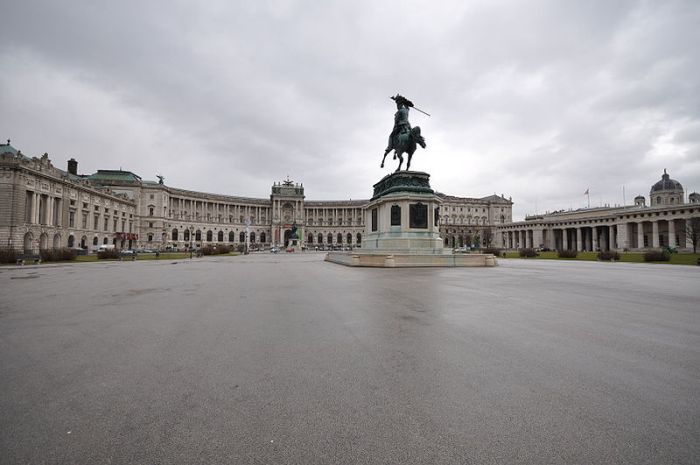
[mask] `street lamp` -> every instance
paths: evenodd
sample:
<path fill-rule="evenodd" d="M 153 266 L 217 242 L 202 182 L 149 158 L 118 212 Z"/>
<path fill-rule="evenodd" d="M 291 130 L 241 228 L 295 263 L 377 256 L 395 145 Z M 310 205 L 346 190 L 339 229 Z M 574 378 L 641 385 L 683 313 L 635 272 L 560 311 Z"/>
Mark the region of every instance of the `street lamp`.
<path fill-rule="evenodd" d="M 189 227 L 190 233 L 190 259 L 192 259 L 193 253 L 194 232 L 194 227 L 192 226 Z"/>
<path fill-rule="evenodd" d="M 244 253 L 246 256 L 249 252 L 249 235 L 250 227 L 251 223 L 250 218 L 246 218 L 245 223 L 245 246 Z"/>

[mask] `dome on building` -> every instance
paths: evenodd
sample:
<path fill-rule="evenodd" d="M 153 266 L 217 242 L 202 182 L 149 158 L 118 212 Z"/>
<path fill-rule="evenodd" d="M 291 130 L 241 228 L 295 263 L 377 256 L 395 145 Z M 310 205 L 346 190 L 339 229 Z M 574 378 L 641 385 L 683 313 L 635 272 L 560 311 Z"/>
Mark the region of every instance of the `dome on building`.
<path fill-rule="evenodd" d="M 696 192 L 692 192 L 694 193 L 689 194 L 689 202 L 692 203 L 700 203 L 700 194 Z"/>
<path fill-rule="evenodd" d="M 664 172 L 661 180 L 654 184 L 651 188 L 651 192 L 665 191 L 676 190 L 682 191 L 683 189 L 682 185 L 678 181 L 671 179 L 664 168 Z"/>
<path fill-rule="evenodd" d="M 684 191 L 682 185 L 677 181 L 670 178 L 665 169 L 661 180 L 654 184 L 651 188 L 650 194 L 651 206 L 667 205 L 680 204 L 684 203 Z"/>

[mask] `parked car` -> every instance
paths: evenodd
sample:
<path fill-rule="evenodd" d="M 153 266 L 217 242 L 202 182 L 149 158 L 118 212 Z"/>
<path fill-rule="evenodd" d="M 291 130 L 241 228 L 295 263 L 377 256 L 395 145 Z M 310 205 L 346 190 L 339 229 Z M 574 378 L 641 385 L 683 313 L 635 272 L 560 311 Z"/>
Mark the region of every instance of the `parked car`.
<path fill-rule="evenodd" d="M 135 260 L 137 255 L 137 253 L 133 250 L 124 250 L 120 251 L 120 260 L 128 259 Z"/>

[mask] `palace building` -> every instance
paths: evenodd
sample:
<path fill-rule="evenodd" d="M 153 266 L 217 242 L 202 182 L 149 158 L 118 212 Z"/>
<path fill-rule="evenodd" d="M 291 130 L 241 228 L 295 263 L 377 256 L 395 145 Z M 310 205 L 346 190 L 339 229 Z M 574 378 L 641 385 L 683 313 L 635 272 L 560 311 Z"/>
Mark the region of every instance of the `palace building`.
<path fill-rule="evenodd" d="M 649 195 L 650 205 L 646 205 L 645 196 L 635 196 L 634 205 L 614 207 L 590 208 L 555 212 L 527 217 L 522 221 L 497 226 L 496 245 L 507 249 L 532 248 L 545 248 L 555 250 L 595 251 L 600 250 L 642 250 L 652 248 L 669 247 L 692 252 L 693 247 L 691 230 L 696 227 L 691 220 L 700 218 L 700 194 L 694 192 L 690 194 L 686 203 L 682 185 L 667 174 L 665 169 L 660 181 L 652 185 Z"/>
<path fill-rule="evenodd" d="M 256 198 L 191 191 L 144 179 L 131 171 L 115 170 L 100 170 L 90 175 L 79 175 L 77 160 L 68 160 L 66 172 L 54 166 L 46 153 L 40 157 L 28 157 L 10 145 L 9 139 L 7 144 L 0 144 L 0 244 L 5 247 L 35 251 L 46 248 L 73 247 L 87 249 L 110 243 L 119 248 L 184 249 L 218 244 L 237 245 L 249 242 L 254 248 L 286 244 L 295 226 L 302 247 L 316 248 L 360 247 L 365 230 L 363 208 L 370 200 L 306 200 L 304 186 L 289 179 L 273 183 L 269 198 Z M 443 203 L 440 212 L 440 233 L 446 247 L 457 247 L 475 243 L 489 243 L 495 235 L 496 227 L 512 222 L 512 200 L 493 195 L 482 198 L 460 197 L 438 194 Z"/>
<path fill-rule="evenodd" d="M 88 249 L 108 244 L 121 248 L 176 249 L 180 250 L 222 243 L 237 246 L 247 241 L 255 249 L 287 244 L 294 227 L 301 246 L 308 248 L 333 248 L 360 247 L 365 230 L 363 209 L 370 200 L 306 200 L 303 184 L 288 180 L 273 183 L 268 199 L 191 191 L 144 179 L 129 170 L 100 170 L 90 175 L 78 175 L 78 161 L 69 159 L 66 172 L 54 166 L 48 156 L 28 157 L 10 145 L 0 143 L 0 246 L 34 252 L 41 249 L 66 247 Z M 692 251 L 690 219 L 700 217 L 700 194 L 691 192 L 686 203 L 683 186 L 664 171 L 662 178 L 651 187 L 648 207 L 644 196 L 636 196 L 634 205 L 561 211 L 526 217 L 524 221 L 512 222 L 512 199 L 496 195 L 477 198 L 437 194 L 440 200 L 439 229 L 445 247 L 460 247 L 474 244 L 513 249 L 528 247 L 538 248 L 588 250 L 639 250 L 669 246 Z"/>

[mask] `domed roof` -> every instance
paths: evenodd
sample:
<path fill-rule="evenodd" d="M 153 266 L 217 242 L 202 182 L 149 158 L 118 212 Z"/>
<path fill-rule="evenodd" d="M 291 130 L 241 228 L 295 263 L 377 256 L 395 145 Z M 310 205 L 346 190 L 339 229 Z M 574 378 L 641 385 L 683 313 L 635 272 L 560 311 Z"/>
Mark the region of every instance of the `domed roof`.
<path fill-rule="evenodd" d="M 682 185 L 678 181 L 671 179 L 664 168 L 664 172 L 661 180 L 656 183 L 652 186 L 651 191 L 652 192 L 671 190 L 678 190 L 682 191 L 683 189 Z"/>

